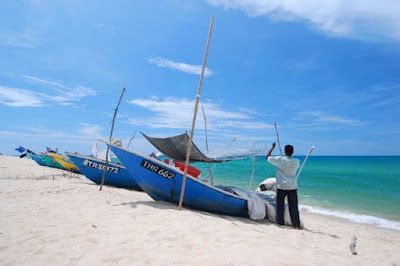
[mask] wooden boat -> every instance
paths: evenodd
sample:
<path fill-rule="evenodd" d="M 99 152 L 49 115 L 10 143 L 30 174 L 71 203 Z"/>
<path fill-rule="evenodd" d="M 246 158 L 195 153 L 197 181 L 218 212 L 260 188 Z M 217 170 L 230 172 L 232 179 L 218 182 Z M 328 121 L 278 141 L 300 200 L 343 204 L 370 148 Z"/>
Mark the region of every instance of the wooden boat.
<path fill-rule="evenodd" d="M 107 161 L 91 156 L 87 156 L 76 153 L 66 152 L 66 153 L 70 159 L 88 179 L 97 184 L 101 184 L 102 179 L 106 162 Z M 116 164 L 109 161 L 104 182 L 104 185 L 108 185 L 123 188 L 136 190 L 143 191 L 140 187 L 122 164 Z"/>
<path fill-rule="evenodd" d="M 130 174 L 147 194 L 155 200 L 160 200 L 178 204 L 182 185 L 183 175 L 183 171 L 159 160 L 119 146 L 105 141 L 102 141 L 110 147 L 113 152 L 122 162 Z M 247 199 L 230 193 L 206 183 L 188 174 L 187 178 L 185 194 L 184 195 L 183 206 L 215 213 L 228 215 L 248 217 Z"/>
<path fill-rule="evenodd" d="M 45 162 L 47 166 L 60 169 L 65 170 L 65 168 L 55 160 L 53 158 L 48 155 L 42 154 L 40 154 L 40 156 L 41 160 Z"/>
<path fill-rule="evenodd" d="M 41 159 L 41 157 L 32 151 L 21 146 L 19 146 L 19 147 L 14 150 L 16 150 L 21 153 L 20 158 L 29 158 L 33 160 L 38 164 L 42 166 L 47 166 L 46 162 Z"/>
<path fill-rule="evenodd" d="M 49 152 L 49 156 L 52 158 L 63 167 L 67 170 L 76 173 L 81 173 L 75 164 L 67 157 L 60 154 L 53 153 Z"/>
<path fill-rule="evenodd" d="M 43 161 L 40 156 L 30 153 L 32 154 L 30 154 L 27 156 L 26 157 L 30 158 L 36 162 L 38 164 L 42 166 L 47 166 L 46 162 Z"/>

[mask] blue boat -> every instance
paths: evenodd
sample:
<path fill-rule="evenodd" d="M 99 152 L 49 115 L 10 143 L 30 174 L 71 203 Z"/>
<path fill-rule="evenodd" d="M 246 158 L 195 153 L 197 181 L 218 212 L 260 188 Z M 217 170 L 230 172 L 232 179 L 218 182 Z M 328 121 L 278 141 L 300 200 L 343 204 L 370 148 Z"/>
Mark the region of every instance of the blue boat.
<path fill-rule="evenodd" d="M 106 161 L 101 159 L 95 158 L 91 156 L 87 156 L 76 153 L 66 152 L 66 153 L 71 160 L 88 179 L 97 184 L 101 184 L 102 179 Z M 135 190 L 142 191 L 141 187 L 138 184 L 132 176 L 131 176 L 123 165 L 110 162 L 109 161 L 104 182 L 104 185 L 106 185 Z"/>
<path fill-rule="evenodd" d="M 142 189 L 151 197 L 155 200 L 159 200 L 168 202 L 178 204 L 182 185 L 183 175 L 183 171 L 159 160 L 113 144 L 105 141 L 102 141 L 110 147 L 113 152 L 121 161 Z M 233 194 L 213 186 L 190 175 L 187 175 L 186 185 L 183 202 L 183 206 L 214 213 L 235 216 L 248 217 L 248 212 L 247 199 Z"/>

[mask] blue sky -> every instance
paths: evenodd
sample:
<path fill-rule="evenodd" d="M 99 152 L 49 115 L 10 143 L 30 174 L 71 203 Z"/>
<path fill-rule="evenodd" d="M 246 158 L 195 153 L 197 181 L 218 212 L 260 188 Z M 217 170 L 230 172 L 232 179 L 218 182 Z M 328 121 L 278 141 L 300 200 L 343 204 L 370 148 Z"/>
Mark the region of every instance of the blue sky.
<path fill-rule="evenodd" d="M 76 151 L 87 154 L 96 138 L 107 138 L 110 133 L 112 115 L 124 86 L 126 90 L 114 128 L 114 136 L 122 139 L 125 147 L 136 131 L 137 133 L 129 148 L 148 153 L 155 150 L 138 132 L 143 132 L 151 136 L 167 137 L 190 130 L 194 105 L 211 15 L 215 18 L 200 104 L 204 109 L 207 120 L 209 150 L 225 149 L 233 138 L 238 136 L 231 148 L 250 149 L 267 145 L 276 139 L 274 123 L 278 125 L 282 146 L 289 143 L 295 146 L 295 154 L 305 154 L 312 145 L 316 146 L 314 155 L 399 155 L 400 143 L 400 47 L 400 2 L 392 0 L 376 1 L 335 0 L 327 1 L 305 0 L 301 1 L 223 0 L 187 1 L 170 0 L 106 1 L 83 1 L 7 0 L 0 3 L 0 153 L 15 154 L 14 148 L 21 145 L 38 152 L 44 151 L 46 146 L 66 151 Z M 204 119 L 200 108 L 197 119 L 194 142 L 205 152 Z"/>

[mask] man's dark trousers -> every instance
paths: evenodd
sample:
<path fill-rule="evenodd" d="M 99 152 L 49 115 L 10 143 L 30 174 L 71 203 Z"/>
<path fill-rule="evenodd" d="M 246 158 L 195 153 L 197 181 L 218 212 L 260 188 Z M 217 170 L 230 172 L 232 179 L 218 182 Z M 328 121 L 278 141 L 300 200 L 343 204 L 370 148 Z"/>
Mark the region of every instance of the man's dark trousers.
<path fill-rule="evenodd" d="M 284 225 L 284 200 L 287 195 L 288 199 L 289 211 L 292 223 L 294 227 L 300 227 L 299 213 L 298 208 L 298 202 L 297 189 L 295 190 L 285 190 L 277 189 L 276 210 L 276 215 L 277 223 L 281 225 Z"/>

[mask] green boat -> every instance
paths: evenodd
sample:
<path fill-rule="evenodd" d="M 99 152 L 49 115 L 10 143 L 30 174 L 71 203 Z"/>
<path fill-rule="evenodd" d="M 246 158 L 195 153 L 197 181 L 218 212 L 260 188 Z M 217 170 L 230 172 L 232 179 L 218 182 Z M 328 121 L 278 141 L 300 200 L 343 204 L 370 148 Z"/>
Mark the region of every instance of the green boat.
<path fill-rule="evenodd" d="M 51 157 L 50 156 L 41 154 L 40 157 L 47 165 L 47 166 L 51 167 L 65 170 L 65 168 Z"/>

